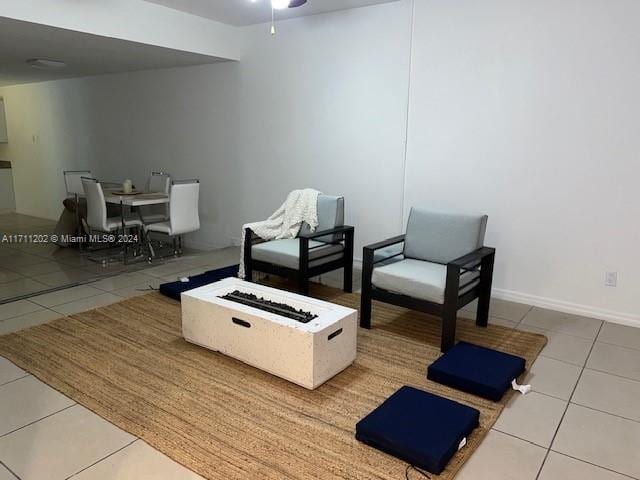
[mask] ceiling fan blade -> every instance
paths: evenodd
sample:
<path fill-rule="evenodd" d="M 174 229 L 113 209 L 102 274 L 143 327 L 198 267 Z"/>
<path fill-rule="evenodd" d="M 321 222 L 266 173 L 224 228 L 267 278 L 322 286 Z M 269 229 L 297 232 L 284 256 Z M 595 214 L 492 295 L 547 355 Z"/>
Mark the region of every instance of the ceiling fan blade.
<path fill-rule="evenodd" d="M 289 3 L 289 8 L 293 8 L 298 7 L 305 4 L 308 1 L 306 0 L 291 0 Z"/>

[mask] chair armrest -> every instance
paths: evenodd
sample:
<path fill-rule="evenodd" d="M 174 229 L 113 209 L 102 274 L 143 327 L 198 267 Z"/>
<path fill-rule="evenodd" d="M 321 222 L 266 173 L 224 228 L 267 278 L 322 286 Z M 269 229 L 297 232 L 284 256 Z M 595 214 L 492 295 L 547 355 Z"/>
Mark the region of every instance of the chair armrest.
<path fill-rule="evenodd" d="M 396 245 L 405 241 L 405 235 L 403 234 L 372 244 L 363 247 L 363 257 L 362 261 L 363 268 L 362 273 L 363 291 L 371 289 L 371 279 L 375 262 L 374 261 L 374 255 L 376 250 Z"/>
<path fill-rule="evenodd" d="M 267 241 L 256 235 L 251 228 L 245 228 L 245 247 L 248 245 L 256 245 L 261 243 L 265 243 Z"/>
<path fill-rule="evenodd" d="M 451 265 L 462 269 L 472 263 L 476 263 L 476 267 L 484 258 L 489 256 L 495 254 L 495 248 L 489 247 L 482 247 L 468 254 L 462 256 L 447 263 L 447 265 Z"/>
<path fill-rule="evenodd" d="M 348 233 L 354 231 L 354 226 L 345 225 L 326 230 L 299 234 L 298 238 L 311 240 L 312 239 L 335 234 L 342 233 Z"/>
<path fill-rule="evenodd" d="M 405 235 L 403 234 L 398 236 L 372 244 L 363 247 L 364 250 L 369 250 L 373 251 L 401 243 L 405 241 Z"/>

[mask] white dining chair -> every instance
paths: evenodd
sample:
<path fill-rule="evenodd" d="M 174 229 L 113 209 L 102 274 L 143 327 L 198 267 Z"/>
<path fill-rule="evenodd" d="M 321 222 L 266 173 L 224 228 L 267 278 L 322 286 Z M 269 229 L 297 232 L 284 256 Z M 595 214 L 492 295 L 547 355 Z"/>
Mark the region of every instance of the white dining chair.
<path fill-rule="evenodd" d="M 147 233 L 154 232 L 167 235 L 171 238 L 173 243 L 174 255 L 179 255 L 182 251 L 182 236 L 187 233 L 193 232 L 199 230 L 200 226 L 199 213 L 199 180 L 186 180 L 182 181 L 172 181 L 169 195 L 169 219 L 165 221 L 145 225 L 145 230 L 151 257 L 156 256 Z"/>
<path fill-rule="evenodd" d="M 123 225 L 122 217 L 108 217 L 106 204 L 103 190 L 99 181 L 95 178 L 83 177 L 81 178 L 84 193 L 87 203 L 87 217 L 86 221 L 89 228 L 96 231 L 108 233 L 121 230 Z M 137 218 L 125 218 L 124 223 L 125 229 L 136 228 L 141 228 L 143 224 L 141 220 Z"/>
<path fill-rule="evenodd" d="M 147 224 L 156 223 L 166 221 L 169 219 L 169 206 L 166 202 L 165 204 L 155 205 L 151 205 L 140 207 L 140 214 L 144 223 Z M 169 174 L 162 172 L 152 172 L 147 181 L 146 191 L 148 192 L 169 194 L 171 185 L 171 178 Z"/>
<path fill-rule="evenodd" d="M 82 181 L 82 177 L 92 178 L 93 176 L 90 170 L 79 170 L 77 171 L 64 171 L 63 174 L 65 183 L 66 191 L 68 197 L 76 196 L 76 198 L 79 196 L 84 196 L 84 191 Z"/>

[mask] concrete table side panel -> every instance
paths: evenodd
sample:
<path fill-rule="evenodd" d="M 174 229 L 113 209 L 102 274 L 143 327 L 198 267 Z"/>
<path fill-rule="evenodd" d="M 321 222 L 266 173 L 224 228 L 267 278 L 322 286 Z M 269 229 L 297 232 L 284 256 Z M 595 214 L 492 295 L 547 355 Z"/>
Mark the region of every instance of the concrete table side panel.
<path fill-rule="evenodd" d="M 187 341 L 224 354 L 309 389 L 314 389 L 353 363 L 356 357 L 357 311 L 348 308 L 296 294 L 231 278 L 227 278 L 219 282 L 189 291 L 182 294 L 182 318 L 183 336 Z M 220 297 L 235 290 L 250 293 L 314 313 L 319 317 L 306 324 L 272 313 L 224 299 Z"/>

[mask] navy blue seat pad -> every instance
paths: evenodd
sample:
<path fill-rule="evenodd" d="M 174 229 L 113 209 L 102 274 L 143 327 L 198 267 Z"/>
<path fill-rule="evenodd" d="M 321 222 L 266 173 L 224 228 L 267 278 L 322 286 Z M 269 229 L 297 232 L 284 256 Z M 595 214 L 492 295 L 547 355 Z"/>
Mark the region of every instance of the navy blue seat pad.
<path fill-rule="evenodd" d="M 189 277 L 189 281 L 187 282 L 176 281 L 162 284 L 159 287 L 159 291 L 164 295 L 179 301 L 181 300 L 181 293 L 230 277 L 237 276 L 239 267 L 238 265 L 213 270 L 197 275 Z"/>
<path fill-rule="evenodd" d="M 427 378 L 433 381 L 473 394 L 498 402 L 511 386 L 511 382 L 522 374 L 525 370 L 525 360 L 520 357 L 465 342 L 459 342 L 437 360 L 428 367 Z"/>
<path fill-rule="evenodd" d="M 441 473 L 458 449 L 460 442 L 472 432 L 479 424 L 479 411 L 475 409 L 441 397 L 407 386 L 403 386 L 356 425 L 356 439 L 384 452 L 394 456 L 415 466 L 436 474 Z"/>

